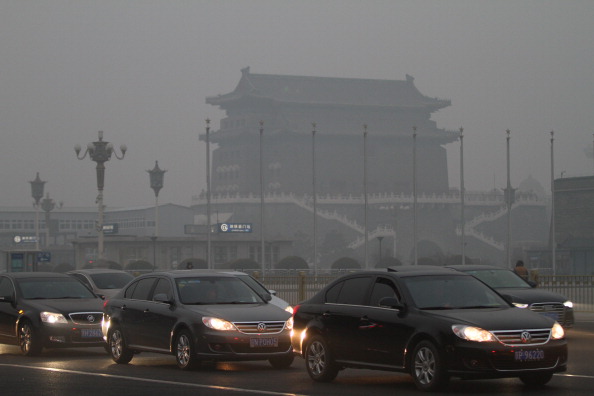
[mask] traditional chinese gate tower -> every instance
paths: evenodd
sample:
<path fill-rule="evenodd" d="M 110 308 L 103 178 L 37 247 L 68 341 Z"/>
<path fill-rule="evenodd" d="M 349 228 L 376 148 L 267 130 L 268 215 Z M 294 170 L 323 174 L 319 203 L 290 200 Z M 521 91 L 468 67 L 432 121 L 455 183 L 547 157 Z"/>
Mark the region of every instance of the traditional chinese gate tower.
<path fill-rule="evenodd" d="M 252 74 L 246 67 L 235 90 L 227 94 L 207 98 L 206 102 L 219 107 L 227 113 L 220 123 L 220 129 L 212 132 L 209 139 L 219 147 L 213 152 L 212 169 L 212 193 L 259 193 L 259 123 L 263 120 L 264 138 L 263 159 L 265 188 L 266 192 L 308 194 L 312 193 L 312 122 L 317 124 L 315 147 L 316 153 L 317 190 L 318 194 L 361 194 L 363 182 L 363 124 L 368 125 L 367 152 L 367 193 L 410 193 L 412 189 L 413 126 L 417 127 L 417 187 L 419 192 L 447 192 L 449 188 L 445 145 L 457 139 L 457 133 L 437 128 L 436 123 L 430 119 L 432 113 L 450 105 L 450 101 L 423 96 L 416 88 L 412 77 L 407 75 L 404 81 Z"/>

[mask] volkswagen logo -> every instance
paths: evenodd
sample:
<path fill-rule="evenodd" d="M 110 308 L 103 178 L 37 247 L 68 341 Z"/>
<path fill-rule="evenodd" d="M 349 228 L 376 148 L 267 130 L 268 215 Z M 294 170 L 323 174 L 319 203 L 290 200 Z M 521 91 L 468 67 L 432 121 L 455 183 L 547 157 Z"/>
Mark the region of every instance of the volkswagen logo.
<path fill-rule="evenodd" d="M 257 324 L 257 330 L 260 332 L 265 332 L 267 327 L 265 323 L 261 322 Z"/>
<path fill-rule="evenodd" d="M 90 323 L 94 323 L 95 321 L 95 317 L 92 315 L 88 315 L 87 317 L 87 321 Z"/>
<path fill-rule="evenodd" d="M 521 339 L 522 343 L 529 343 L 531 340 L 531 336 L 530 332 L 526 331 L 523 331 L 521 334 Z"/>

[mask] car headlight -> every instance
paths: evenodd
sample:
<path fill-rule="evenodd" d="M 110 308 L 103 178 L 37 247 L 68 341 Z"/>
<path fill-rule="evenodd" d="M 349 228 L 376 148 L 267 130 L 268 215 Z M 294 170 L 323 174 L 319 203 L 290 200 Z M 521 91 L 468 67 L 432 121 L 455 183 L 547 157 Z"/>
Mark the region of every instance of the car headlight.
<path fill-rule="evenodd" d="M 476 327 L 472 326 L 460 325 L 452 325 L 452 329 L 454 333 L 459 337 L 466 340 L 470 341 L 481 342 L 489 342 L 496 341 L 496 339 L 492 333 L 486 330 Z"/>
<path fill-rule="evenodd" d="M 560 339 L 564 338 L 564 330 L 562 326 L 558 323 L 556 321 L 551 330 L 551 338 L 554 339 Z"/>
<path fill-rule="evenodd" d="M 568 308 L 573 308 L 573 302 L 568 300 L 564 302 L 563 305 Z"/>
<path fill-rule="evenodd" d="M 519 308 L 523 308 L 522 309 L 528 308 L 529 304 L 525 303 L 520 303 L 514 302 L 512 303 L 515 307 Z"/>
<path fill-rule="evenodd" d="M 288 305 L 288 306 L 284 308 L 284 310 L 291 314 L 293 314 L 293 307 L 290 305 Z"/>
<path fill-rule="evenodd" d="M 202 320 L 203 324 L 212 329 L 222 331 L 228 331 L 235 330 L 235 326 L 230 322 L 223 319 L 221 319 L 213 317 L 203 317 Z"/>
<path fill-rule="evenodd" d="M 60 323 L 64 323 L 62 324 L 68 323 L 66 319 L 63 315 L 59 313 L 47 312 L 41 312 L 40 315 L 41 321 L 45 323 L 51 324 Z"/>
<path fill-rule="evenodd" d="M 294 321 L 293 322 L 293 317 L 291 317 L 286 321 L 285 326 L 285 327 L 287 330 L 291 330 L 293 329 L 293 325 Z"/>

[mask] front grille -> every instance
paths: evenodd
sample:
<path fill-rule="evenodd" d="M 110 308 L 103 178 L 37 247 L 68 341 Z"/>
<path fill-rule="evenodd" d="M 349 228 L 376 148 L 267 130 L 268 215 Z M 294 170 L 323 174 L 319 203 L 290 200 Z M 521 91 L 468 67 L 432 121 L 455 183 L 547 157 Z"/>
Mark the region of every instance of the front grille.
<path fill-rule="evenodd" d="M 235 322 L 233 323 L 240 332 L 247 334 L 271 334 L 280 333 L 284 329 L 285 323 L 284 321 L 273 321 L 267 322 L 259 321 L 261 322 L 255 321 L 257 322 Z"/>
<path fill-rule="evenodd" d="M 551 329 L 533 329 L 531 330 L 510 330 L 492 331 L 492 332 L 500 342 L 508 346 L 537 345 L 541 345 L 547 343 L 550 338 Z"/>
<path fill-rule="evenodd" d="M 103 316 L 102 312 L 78 312 L 76 313 L 70 313 L 69 316 L 74 323 L 78 325 L 93 325 L 100 324 Z"/>
<path fill-rule="evenodd" d="M 531 310 L 537 313 L 550 317 L 560 323 L 564 323 L 565 319 L 565 306 L 561 303 L 535 303 L 530 306 Z"/>

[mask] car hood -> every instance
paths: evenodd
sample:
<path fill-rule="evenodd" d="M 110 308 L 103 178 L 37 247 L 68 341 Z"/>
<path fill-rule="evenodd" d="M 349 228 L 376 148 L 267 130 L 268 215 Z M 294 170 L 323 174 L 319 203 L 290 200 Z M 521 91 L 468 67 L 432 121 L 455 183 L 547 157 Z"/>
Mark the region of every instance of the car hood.
<path fill-rule="evenodd" d="M 65 314 L 75 312 L 103 312 L 103 301 L 97 297 L 92 299 L 49 299 L 29 300 L 28 305 L 40 311 L 48 311 L 61 313 Z"/>
<path fill-rule="evenodd" d="M 513 302 L 524 303 L 543 303 L 558 302 L 562 303 L 568 300 L 567 298 L 560 294 L 536 288 L 496 288 L 497 291 L 504 296 L 509 296 Z"/>
<path fill-rule="evenodd" d="M 437 316 L 440 316 L 454 324 L 463 324 L 476 326 L 488 330 L 536 329 L 551 328 L 554 323 L 552 319 L 538 314 L 526 309 L 516 308 L 490 308 L 486 309 L 457 309 L 437 311 Z"/>
<path fill-rule="evenodd" d="M 188 309 L 204 316 L 211 316 L 235 322 L 244 321 L 286 321 L 291 315 L 287 312 L 273 304 L 228 304 L 206 305 L 185 305 Z"/>

